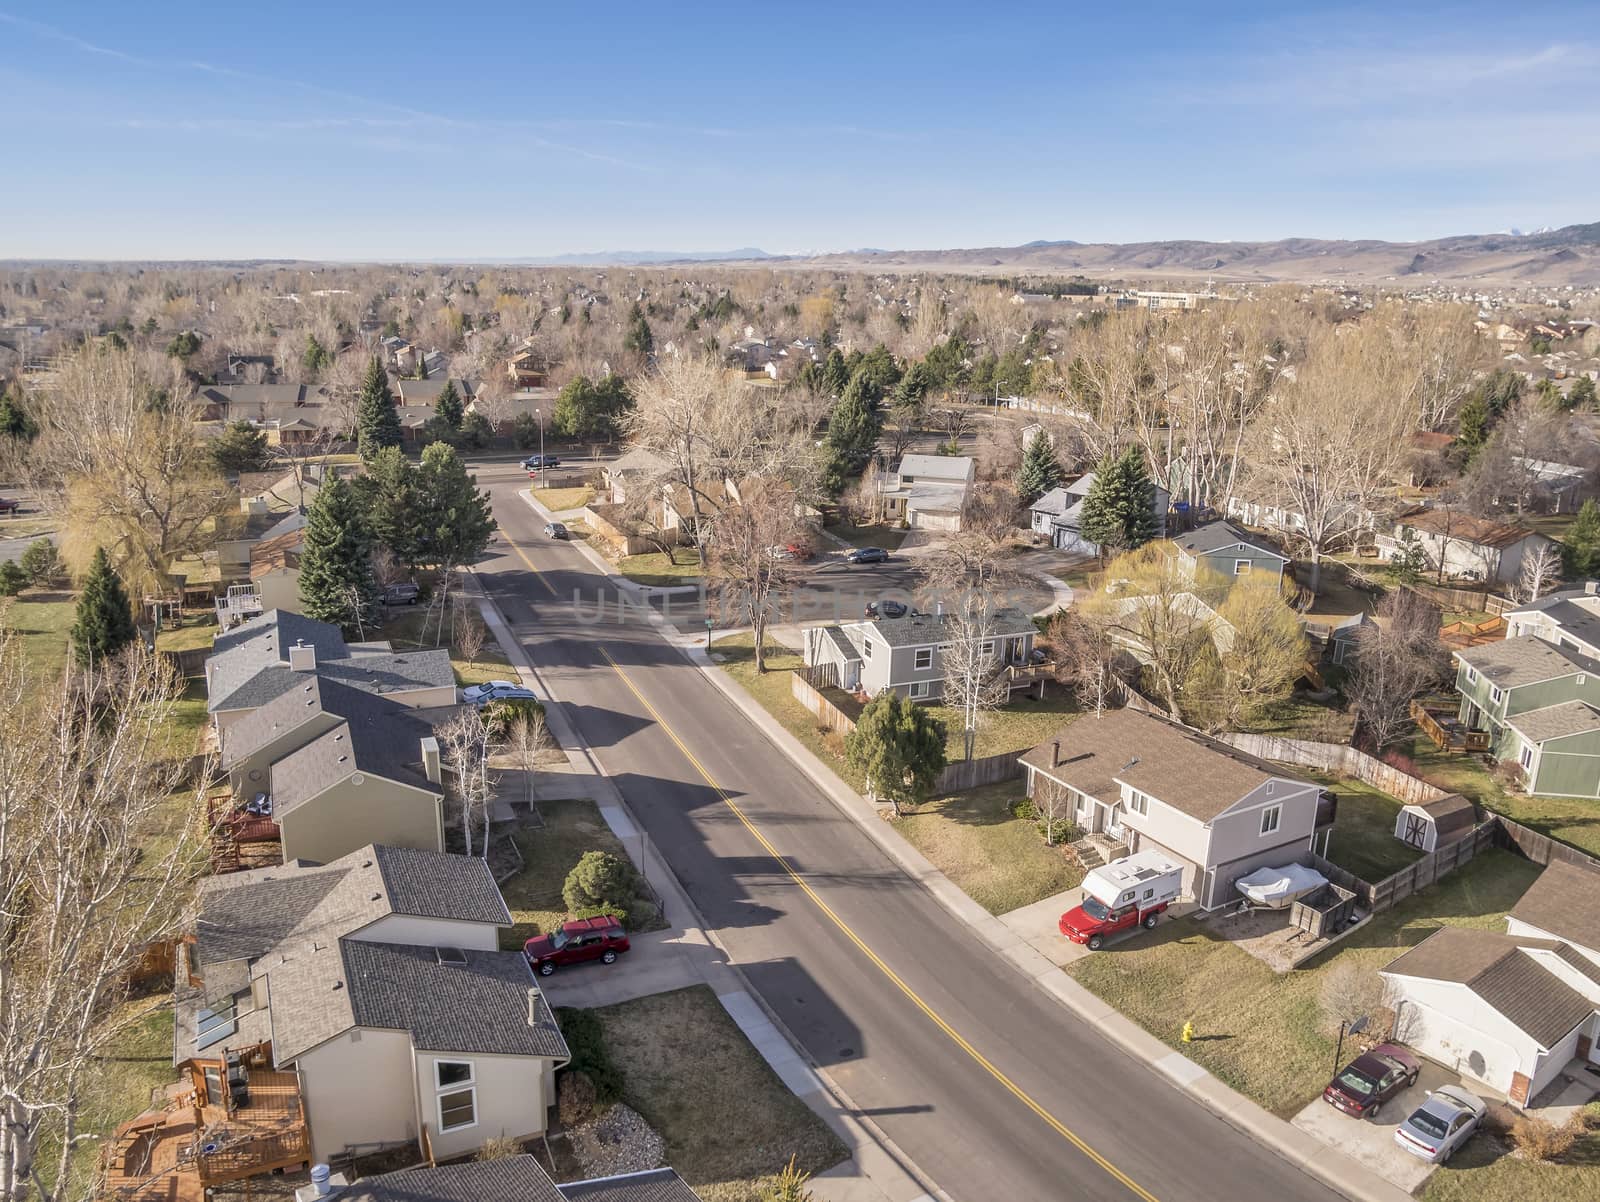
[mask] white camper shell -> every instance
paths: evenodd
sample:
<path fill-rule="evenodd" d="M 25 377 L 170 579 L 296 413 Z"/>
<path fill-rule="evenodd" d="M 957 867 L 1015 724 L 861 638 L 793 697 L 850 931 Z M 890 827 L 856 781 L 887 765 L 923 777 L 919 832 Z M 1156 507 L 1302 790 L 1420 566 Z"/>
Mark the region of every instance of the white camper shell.
<path fill-rule="evenodd" d="M 1183 868 L 1167 856 L 1151 851 L 1137 853 L 1092 870 L 1083 879 L 1084 896 L 1094 898 L 1113 911 L 1132 904 L 1142 912 L 1152 907 L 1174 901 L 1181 893 Z"/>

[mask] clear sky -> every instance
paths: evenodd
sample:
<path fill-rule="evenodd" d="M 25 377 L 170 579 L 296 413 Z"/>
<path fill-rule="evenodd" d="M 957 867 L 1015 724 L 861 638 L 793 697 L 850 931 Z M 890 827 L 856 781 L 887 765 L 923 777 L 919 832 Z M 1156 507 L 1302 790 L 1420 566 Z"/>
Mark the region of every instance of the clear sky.
<path fill-rule="evenodd" d="M 575 251 L 763 248 L 774 252 L 1007 245 L 1033 240 L 1260 239 L 1296 236 L 1411 239 L 1600 219 L 1600 98 L 1595 4 L 1129 4 L 1043 3 L 631 3 L 626 0 L 444 3 L 90 3 L 0 1 L 0 105 L 6 132 L 0 180 L 0 257 L 508 258 Z"/>

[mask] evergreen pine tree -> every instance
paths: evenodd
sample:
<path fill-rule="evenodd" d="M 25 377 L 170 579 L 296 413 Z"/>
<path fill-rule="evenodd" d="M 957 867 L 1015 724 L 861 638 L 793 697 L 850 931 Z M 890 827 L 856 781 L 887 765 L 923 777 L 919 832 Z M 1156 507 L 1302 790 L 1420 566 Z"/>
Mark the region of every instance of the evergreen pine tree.
<path fill-rule="evenodd" d="M 388 377 L 381 358 L 375 354 L 370 361 L 364 377 L 357 409 L 357 429 L 358 449 L 363 459 L 370 460 L 384 447 L 399 446 L 402 440 L 401 427 L 389 386 Z"/>
<path fill-rule="evenodd" d="M 37 427 L 10 388 L 0 393 L 0 436 L 31 441 L 38 433 Z"/>
<path fill-rule="evenodd" d="M 428 369 L 426 359 L 426 354 L 420 346 L 414 349 L 416 359 L 415 378 L 419 380 L 425 380 L 429 378 Z"/>
<path fill-rule="evenodd" d="M 1600 508 L 1592 498 L 1584 502 L 1561 542 L 1562 557 L 1566 574 L 1583 579 L 1600 575 Z"/>
<path fill-rule="evenodd" d="M 419 494 L 418 470 L 399 448 L 389 447 L 380 451 L 367 466 L 365 473 L 351 481 L 366 522 L 367 531 L 375 546 L 386 547 L 398 561 L 414 569 L 419 561 L 422 515 Z"/>
<path fill-rule="evenodd" d="M 837 397 L 841 395 L 849 380 L 850 376 L 843 354 L 835 347 L 828 354 L 822 368 L 822 381 L 827 394 Z"/>
<path fill-rule="evenodd" d="M 83 668 L 111 659 L 136 639 L 137 633 L 129 599 L 120 579 L 112 568 L 103 548 L 97 548 L 78 600 L 71 637 L 74 659 Z"/>
<path fill-rule="evenodd" d="M 356 633 L 377 595 L 370 562 L 371 539 L 356 493 L 348 482 L 337 478 L 322 488 L 307 513 L 300 573 L 299 591 L 306 616 L 340 625 L 348 633 Z"/>
<path fill-rule="evenodd" d="M 875 448 L 881 427 L 880 419 L 868 396 L 868 382 L 864 372 L 852 377 L 829 414 L 828 445 L 850 474 L 863 468 Z"/>
<path fill-rule="evenodd" d="M 1080 531 L 1084 538 L 1099 545 L 1103 551 L 1119 552 L 1135 549 L 1155 537 L 1156 521 L 1153 511 L 1154 488 L 1139 448 L 1130 446 L 1120 457 L 1113 459 L 1108 455 L 1097 467 L 1095 478 L 1080 509 Z"/>
<path fill-rule="evenodd" d="M 438 565 L 445 572 L 474 560 L 487 548 L 495 527 L 489 496 L 478 489 L 455 450 L 446 443 L 434 443 L 424 450 L 417 480 L 419 499 L 420 559 Z"/>
<path fill-rule="evenodd" d="M 1017 477 L 1017 487 L 1020 499 L 1024 505 L 1029 505 L 1059 485 L 1062 477 L 1062 470 L 1055 457 L 1053 445 L 1045 432 L 1041 430 L 1036 433 L 1027 446 Z"/>
<path fill-rule="evenodd" d="M 435 416 L 444 421 L 452 431 L 460 431 L 464 414 L 464 409 L 453 380 L 447 380 L 435 403 Z"/>
<path fill-rule="evenodd" d="M 331 363 L 331 357 L 314 333 L 308 333 L 302 359 L 302 367 L 306 374 L 314 377 Z"/>
<path fill-rule="evenodd" d="M 229 424 L 210 445 L 212 459 L 220 471 L 238 473 L 263 470 L 269 461 L 270 452 L 265 432 L 246 421 L 237 421 Z"/>
<path fill-rule="evenodd" d="M 625 350 L 647 356 L 654 350 L 653 335 L 646 317 L 639 304 L 635 301 L 629 316 L 628 330 L 624 343 Z"/>
<path fill-rule="evenodd" d="M 1489 405 L 1480 397 L 1474 395 L 1464 403 L 1459 414 L 1459 425 L 1458 442 L 1468 452 L 1469 456 L 1474 455 L 1483 447 L 1488 438 L 1490 419 Z"/>

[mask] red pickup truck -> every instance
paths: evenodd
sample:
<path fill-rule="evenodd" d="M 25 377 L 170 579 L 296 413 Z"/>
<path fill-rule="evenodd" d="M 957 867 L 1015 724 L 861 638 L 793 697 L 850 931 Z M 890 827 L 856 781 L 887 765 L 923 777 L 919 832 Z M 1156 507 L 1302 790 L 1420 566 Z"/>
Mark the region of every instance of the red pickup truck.
<path fill-rule="evenodd" d="M 1182 868 L 1158 852 L 1142 852 L 1092 870 L 1084 879 L 1082 903 L 1062 915 L 1057 926 L 1060 932 L 1075 943 L 1084 944 L 1091 950 L 1099 950 L 1109 936 L 1142 925 L 1152 929 L 1182 888 Z"/>

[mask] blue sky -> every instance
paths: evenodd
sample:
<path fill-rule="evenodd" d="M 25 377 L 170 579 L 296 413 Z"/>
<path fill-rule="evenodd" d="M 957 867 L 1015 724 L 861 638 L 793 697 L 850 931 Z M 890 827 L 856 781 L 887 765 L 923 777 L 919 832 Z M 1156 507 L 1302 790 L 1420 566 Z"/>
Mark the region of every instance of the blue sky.
<path fill-rule="evenodd" d="M 0 0 L 0 111 L 7 113 L 6 167 L 0 174 L 0 257 L 496 258 L 606 249 L 702 250 L 755 245 L 771 251 L 1006 245 L 1032 240 L 1250 239 L 1295 236 L 1411 238 L 1600 219 L 1600 117 L 1594 5 L 1137 4 L 1089 14 L 1081 4 L 806 3 L 802 5 L 625 3 L 323 4 L 24 4 Z"/>

